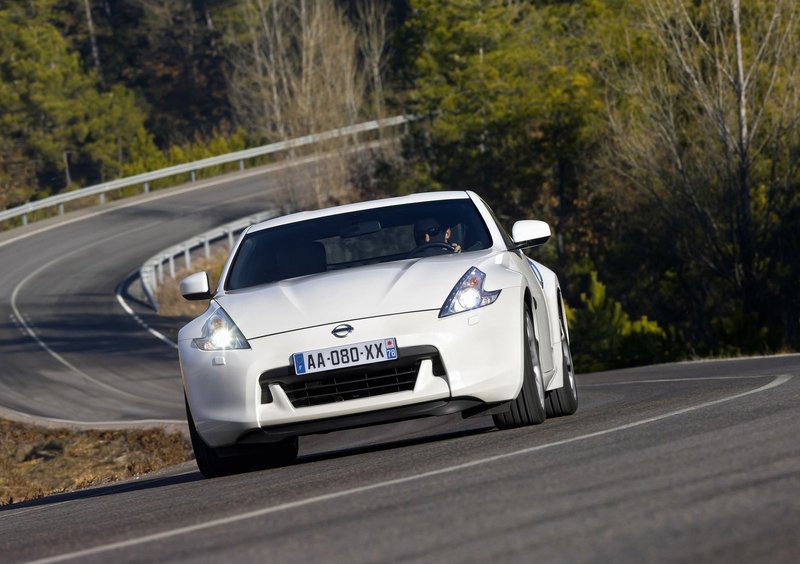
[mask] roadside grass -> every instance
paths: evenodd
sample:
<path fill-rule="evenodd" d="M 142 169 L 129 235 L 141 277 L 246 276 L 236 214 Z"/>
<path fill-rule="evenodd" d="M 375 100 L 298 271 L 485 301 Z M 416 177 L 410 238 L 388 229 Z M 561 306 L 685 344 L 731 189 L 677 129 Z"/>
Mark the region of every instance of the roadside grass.
<path fill-rule="evenodd" d="M 211 288 L 215 287 L 219 279 L 220 274 L 229 253 L 226 247 L 213 248 L 209 258 L 201 257 L 193 257 L 191 269 L 176 268 L 176 275 L 174 280 L 166 274 L 163 281 L 158 287 L 155 293 L 155 297 L 159 307 L 158 315 L 169 316 L 186 316 L 194 318 L 205 312 L 208 307 L 208 300 L 189 301 L 184 299 L 180 293 L 180 282 L 191 274 L 204 271 L 208 274 Z"/>
<path fill-rule="evenodd" d="M 46 429 L 0 419 L 0 506 L 58 493 L 62 493 L 133 477 L 190 460 L 193 455 L 189 440 L 179 433 L 168 433 L 158 428 L 143 430 L 94 430 Z"/>

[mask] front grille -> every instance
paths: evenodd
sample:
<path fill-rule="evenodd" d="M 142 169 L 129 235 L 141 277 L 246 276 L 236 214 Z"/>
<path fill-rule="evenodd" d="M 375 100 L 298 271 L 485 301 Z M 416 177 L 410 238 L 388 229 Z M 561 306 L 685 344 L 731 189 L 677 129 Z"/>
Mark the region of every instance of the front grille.
<path fill-rule="evenodd" d="M 422 360 L 431 360 L 434 376 L 445 376 L 445 370 L 438 351 L 434 346 L 424 345 L 398 348 L 398 359 L 391 361 L 345 368 L 332 371 L 302 375 L 295 374 L 291 358 L 287 365 L 271 369 L 261 374 L 259 381 L 262 393 L 261 404 L 274 401 L 268 386 L 274 384 L 280 385 L 294 407 L 306 407 L 398 392 L 413 390 Z"/>
<path fill-rule="evenodd" d="M 320 374 L 316 380 L 282 385 L 284 391 L 294 407 L 306 407 L 398 392 L 413 390 L 421 362 L 417 362 L 410 366 L 382 367 L 378 369 L 374 368 L 356 372 L 349 368 L 346 373 L 336 374 Z"/>

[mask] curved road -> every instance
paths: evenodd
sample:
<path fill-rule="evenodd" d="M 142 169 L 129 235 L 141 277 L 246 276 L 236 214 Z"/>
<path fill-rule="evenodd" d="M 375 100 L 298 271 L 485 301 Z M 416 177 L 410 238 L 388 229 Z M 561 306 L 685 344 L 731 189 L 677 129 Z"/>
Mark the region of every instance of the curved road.
<path fill-rule="evenodd" d="M 79 422 L 178 420 L 185 419 L 176 350 L 151 335 L 123 310 L 115 297 L 115 287 L 147 259 L 164 248 L 229 221 L 286 203 L 292 193 L 289 187 L 305 181 L 311 172 L 307 166 L 290 178 L 283 163 L 118 201 L 106 206 L 91 208 L 0 234 L 0 334 L 0 416 L 12 417 L 22 414 Z M 174 334 L 184 320 L 163 320 L 143 304 L 130 303 L 145 322 Z"/>
<path fill-rule="evenodd" d="M 0 552 L 3 562 L 227 562 L 249 560 L 287 562 L 485 561 L 626 562 L 798 562 L 800 547 L 800 355 L 670 365 L 578 376 L 581 405 L 578 414 L 521 430 L 498 432 L 487 417 L 461 421 L 458 415 L 303 438 L 300 459 L 291 466 L 214 480 L 202 480 L 192 462 L 135 480 L 0 508 Z M 143 260 L 165 246 L 230 219 L 270 206 L 281 188 L 258 170 L 221 180 L 225 191 L 194 185 L 115 204 L 107 208 L 61 219 L 58 227 L 36 224 L 0 237 L 0 297 L 1 406 L 7 410 L 76 421 L 182 419 L 181 391 L 175 351 L 142 329 L 116 302 L 113 288 Z M 162 323 L 140 306 L 133 305 L 148 323 Z"/>

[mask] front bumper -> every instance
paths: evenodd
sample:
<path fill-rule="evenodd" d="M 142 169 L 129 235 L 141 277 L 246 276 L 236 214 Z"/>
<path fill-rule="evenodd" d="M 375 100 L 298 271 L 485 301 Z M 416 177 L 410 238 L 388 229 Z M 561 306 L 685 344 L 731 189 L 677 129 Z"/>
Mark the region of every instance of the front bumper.
<path fill-rule="evenodd" d="M 330 422 L 320 426 L 317 422 L 375 412 L 384 412 L 401 407 L 440 401 L 461 405 L 451 399 L 468 400 L 462 406 L 509 401 L 518 395 L 522 381 L 522 297 L 512 288 L 503 291 L 496 302 L 483 308 L 443 318 L 438 318 L 438 309 L 356 320 L 344 320 L 326 325 L 249 340 L 250 349 L 212 352 L 199 350 L 190 339 L 179 341 L 181 369 L 188 400 L 198 432 L 208 445 L 214 447 L 232 445 L 253 435 L 280 438 L 288 433 L 306 434 L 344 427 Z M 370 397 L 361 397 L 317 405 L 295 407 L 284 389 L 285 379 L 294 374 L 289 361 L 293 353 L 341 345 L 344 341 L 333 336 L 330 331 L 341 322 L 349 322 L 356 330 L 347 340 L 353 343 L 395 337 L 399 351 L 436 350 L 439 356 L 420 360 L 413 388 Z M 360 426 L 359 419 L 355 416 L 349 426 Z M 397 360 L 374 366 L 389 366 Z"/>

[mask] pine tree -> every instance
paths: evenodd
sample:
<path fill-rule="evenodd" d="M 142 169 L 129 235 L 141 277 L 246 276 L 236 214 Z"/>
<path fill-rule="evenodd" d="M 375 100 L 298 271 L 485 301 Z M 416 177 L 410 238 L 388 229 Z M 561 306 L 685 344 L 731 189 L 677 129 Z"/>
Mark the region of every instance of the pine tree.
<path fill-rule="evenodd" d="M 44 8 L 31 15 L 27 3 L 15 2 L 9 8 L 0 12 L 0 125 L 6 137 L 23 149 L 34 164 L 41 188 L 51 191 L 97 182 L 118 176 L 128 156 L 129 148 L 143 124 L 144 114 L 136 106 L 133 94 L 120 85 L 105 92 L 97 91 L 98 80 L 93 68 L 85 70 L 77 52 L 72 51 L 55 26 L 49 22 Z"/>

